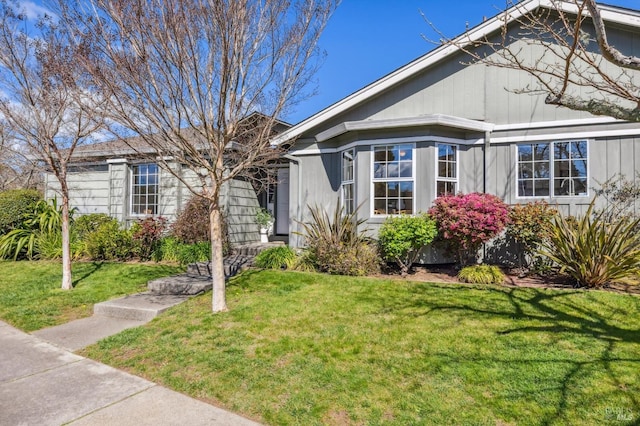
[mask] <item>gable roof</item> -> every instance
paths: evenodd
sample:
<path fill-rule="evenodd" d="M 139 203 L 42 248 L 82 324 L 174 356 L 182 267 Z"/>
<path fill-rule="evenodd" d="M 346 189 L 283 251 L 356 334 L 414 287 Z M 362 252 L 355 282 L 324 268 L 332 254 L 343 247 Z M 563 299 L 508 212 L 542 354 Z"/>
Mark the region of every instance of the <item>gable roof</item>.
<path fill-rule="evenodd" d="M 477 41 L 497 31 L 507 22 L 513 22 L 539 8 L 559 9 L 567 13 L 577 13 L 577 7 L 574 3 L 554 0 L 524 0 L 453 39 L 451 43 L 446 43 L 370 84 L 326 108 L 306 119 L 274 138 L 272 144 L 277 145 L 299 137 L 307 131 L 368 100 L 421 72 L 431 66 L 461 51 L 458 45 Z M 603 4 L 599 4 L 602 18 L 606 21 L 640 28 L 640 11 Z"/>

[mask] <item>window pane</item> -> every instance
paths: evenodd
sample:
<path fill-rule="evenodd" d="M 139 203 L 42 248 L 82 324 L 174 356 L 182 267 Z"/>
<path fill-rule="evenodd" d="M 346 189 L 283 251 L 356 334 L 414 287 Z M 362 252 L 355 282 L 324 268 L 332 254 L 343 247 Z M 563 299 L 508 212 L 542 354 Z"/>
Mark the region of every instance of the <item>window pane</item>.
<path fill-rule="evenodd" d="M 575 177 L 586 177 L 587 175 L 587 161 L 585 160 L 575 160 L 577 161 L 573 161 L 573 165 L 572 176 Z"/>
<path fill-rule="evenodd" d="M 408 214 L 412 214 L 413 212 L 413 202 L 411 198 L 404 198 L 400 200 L 400 212 L 398 213 Z"/>
<path fill-rule="evenodd" d="M 386 207 L 386 199 L 375 199 L 374 202 L 374 214 L 387 214 Z"/>
<path fill-rule="evenodd" d="M 587 195 L 588 190 L 587 183 L 587 179 L 578 179 L 574 178 L 573 183 L 574 181 L 574 195 L 582 196 L 583 195 Z"/>
<path fill-rule="evenodd" d="M 382 164 L 375 164 L 374 167 L 374 178 L 386 178 L 386 165 Z"/>
<path fill-rule="evenodd" d="M 523 197 L 529 196 L 533 196 L 534 195 L 533 188 L 533 180 L 519 180 L 518 183 L 518 196 Z"/>
<path fill-rule="evenodd" d="M 393 178 L 398 177 L 399 177 L 399 164 L 397 163 L 389 163 L 387 167 L 387 177 Z"/>
<path fill-rule="evenodd" d="M 386 161 L 386 151 L 385 149 L 375 148 L 374 155 L 374 161 L 377 162 L 382 162 Z"/>
<path fill-rule="evenodd" d="M 519 145 L 518 148 L 518 157 L 519 161 L 530 161 L 533 157 L 532 150 L 532 146 L 530 145 Z"/>
<path fill-rule="evenodd" d="M 534 163 L 524 163 L 519 165 L 519 178 L 522 179 L 526 179 L 531 178 L 533 177 L 532 168 L 532 164 Z"/>
<path fill-rule="evenodd" d="M 571 154 L 572 158 L 577 159 L 586 159 L 587 157 L 587 142 L 585 141 L 581 141 L 577 142 L 572 142 L 571 145 Z"/>
<path fill-rule="evenodd" d="M 403 197 L 412 197 L 413 195 L 413 183 L 411 182 L 401 182 L 400 185 L 400 196 Z"/>
<path fill-rule="evenodd" d="M 386 190 L 387 188 L 385 183 L 375 183 L 374 186 L 374 197 L 379 198 L 386 198 L 387 195 Z"/>
<path fill-rule="evenodd" d="M 555 179 L 554 182 L 554 194 L 557 196 L 565 196 L 570 194 L 570 188 L 571 184 L 570 179 L 566 178 L 564 179 Z"/>
<path fill-rule="evenodd" d="M 537 161 L 540 161 L 549 160 L 549 144 L 536 144 L 534 145 L 533 146 L 533 153 L 534 151 L 533 159 Z"/>
<path fill-rule="evenodd" d="M 410 162 L 401 162 L 400 165 L 400 177 L 412 177 L 412 163 Z"/>
<path fill-rule="evenodd" d="M 554 144 L 554 159 L 558 160 L 559 159 L 569 159 L 570 157 L 569 153 L 570 145 L 569 143 L 563 142 L 557 142 L 555 143 Z"/>
<path fill-rule="evenodd" d="M 550 177 L 549 172 L 549 164 L 546 162 L 537 162 L 532 164 L 534 164 L 534 177 L 537 178 L 548 178 Z"/>
<path fill-rule="evenodd" d="M 549 196 L 549 181 L 547 180 L 536 180 L 534 185 L 535 191 L 535 196 Z"/>
<path fill-rule="evenodd" d="M 554 170 L 555 178 L 568 177 L 570 177 L 570 162 L 568 161 L 560 161 L 556 160 L 554 164 Z"/>
<path fill-rule="evenodd" d="M 398 197 L 399 193 L 399 191 L 398 193 L 399 187 L 398 182 L 390 182 L 387 184 L 388 188 L 388 197 Z"/>

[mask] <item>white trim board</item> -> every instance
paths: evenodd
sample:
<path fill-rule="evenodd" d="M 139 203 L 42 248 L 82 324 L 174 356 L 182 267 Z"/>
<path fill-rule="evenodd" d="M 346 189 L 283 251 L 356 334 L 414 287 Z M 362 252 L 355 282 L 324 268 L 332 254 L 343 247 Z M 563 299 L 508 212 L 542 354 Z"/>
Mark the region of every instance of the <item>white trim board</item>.
<path fill-rule="evenodd" d="M 465 145 L 478 145 L 484 143 L 484 139 L 461 139 L 448 137 L 434 136 L 413 136 L 409 137 L 402 137 L 382 139 L 359 140 L 336 148 L 325 148 L 303 149 L 297 151 L 293 150 L 289 151 L 290 155 L 298 156 L 328 154 L 340 152 L 354 147 L 363 146 L 383 145 L 409 143 L 426 142 L 444 143 L 448 144 Z"/>

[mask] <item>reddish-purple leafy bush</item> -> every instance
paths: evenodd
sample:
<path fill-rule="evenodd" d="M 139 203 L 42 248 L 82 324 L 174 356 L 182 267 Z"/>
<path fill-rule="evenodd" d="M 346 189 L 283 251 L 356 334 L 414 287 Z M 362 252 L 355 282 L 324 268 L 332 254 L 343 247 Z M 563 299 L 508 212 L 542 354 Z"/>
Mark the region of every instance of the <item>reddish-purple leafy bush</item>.
<path fill-rule="evenodd" d="M 434 206 L 429 210 L 429 214 L 437 223 L 440 238 L 445 242 L 449 251 L 458 256 L 459 263 L 464 264 L 470 257 L 474 257 L 481 245 L 495 237 L 504 229 L 508 222 L 509 207 L 497 196 L 479 193 L 469 193 L 471 194 L 448 195 L 437 198 L 434 202 Z"/>
<path fill-rule="evenodd" d="M 154 217 L 148 217 L 136 223 L 132 228 L 132 235 L 139 256 L 141 260 L 150 260 L 154 251 L 156 250 L 159 245 L 167 226 L 167 220 L 162 217 L 152 218 Z"/>
<path fill-rule="evenodd" d="M 209 204 L 208 200 L 194 195 L 187 203 L 172 226 L 171 230 L 171 234 L 177 238 L 180 242 L 191 244 L 210 241 Z"/>

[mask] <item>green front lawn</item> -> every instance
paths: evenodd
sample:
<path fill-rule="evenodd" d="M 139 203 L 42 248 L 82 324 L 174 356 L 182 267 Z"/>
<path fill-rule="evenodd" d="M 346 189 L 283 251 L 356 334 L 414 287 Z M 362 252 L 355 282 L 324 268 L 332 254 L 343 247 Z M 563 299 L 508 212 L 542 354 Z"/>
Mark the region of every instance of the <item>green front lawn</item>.
<path fill-rule="evenodd" d="M 186 302 L 143 327 L 131 329 L 84 350 L 85 355 L 128 370 L 169 387 L 270 424 L 502 424 L 636 424 L 640 422 L 640 297 L 595 291 L 557 291 L 538 289 L 444 285 L 273 271 L 250 271 L 234 279 L 228 287 L 228 313 L 210 314 L 210 293 Z"/>
<path fill-rule="evenodd" d="M 182 272 L 183 268 L 164 265 L 103 263 L 74 263 L 72 274 L 74 289 L 67 291 L 60 289 L 62 274 L 61 263 L 57 261 L 22 261 L 18 262 L 0 261 L 0 319 L 26 331 L 32 331 L 92 315 L 93 304 L 124 295 L 145 291 L 148 280 Z"/>

